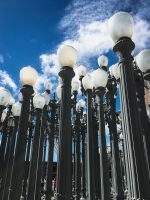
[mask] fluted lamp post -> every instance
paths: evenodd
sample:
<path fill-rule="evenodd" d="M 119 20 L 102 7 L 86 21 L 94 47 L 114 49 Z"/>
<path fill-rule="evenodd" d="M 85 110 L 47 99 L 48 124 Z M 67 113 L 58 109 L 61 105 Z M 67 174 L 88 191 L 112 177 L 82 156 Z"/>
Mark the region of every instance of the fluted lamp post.
<path fill-rule="evenodd" d="M 71 46 L 67 45 L 62 45 L 58 50 L 57 55 L 58 57 L 58 61 L 61 68 L 59 74 L 62 80 L 61 93 L 61 111 L 59 137 L 59 144 L 60 142 L 59 149 L 58 167 L 57 184 L 57 199 L 62 200 L 70 199 L 72 195 L 72 147 L 71 126 L 71 81 L 75 74 L 73 70 L 74 65 L 75 66 L 77 58 L 77 53 L 76 49 Z"/>
<path fill-rule="evenodd" d="M 2 200 L 4 200 L 8 199 L 9 189 L 10 182 L 11 178 L 12 169 L 13 165 L 14 152 L 15 146 L 16 137 L 18 128 L 19 118 L 20 117 L 22 104 L 19 102 L 17 102 L 13 104 L 12 107 L 11 111 L 13 116 L 14 116 L 14 129 L 12 135 L 10 147 L 9 157 L 8 158 L 8 162 L 6 168 L 6 175 L 4 183 L 4 187 L 2 196 Z"/>
<path fill-rule="evenodd" d="M 42 110 L 45 104 L 45 98 L 40 94 L 36 94 L 33 98 L 33 103 L 35 110 L 35 115 L 36 119 L 34 132 L 33 139 L 32 149 L 31 156 L 31 160 L 29 172 L 29 181 L 27 189 L 28 189 L 27 196 L 27 200 L 34 200 L 35 198 L 35 192 L 37 176 L 38 162 L 38 155 L 37 153 L 39 149 L 39 145 L 41 126 L 41 120 Z"/>
<path fill-rule="evenodd" d="M 129 146 L 127 154 L 128 154 L 130 158 L 128 162 L 132 163 L 131 164 L 130 173 L 131 173 L 130 180 L 128 178 L 128 190 L 129 198 L 142 199 L 150 199 L 150 181 L 147 166 L 145 155 L 143 142 L 142 137 L 142 129 L 140 121 L 140 117 L 138 111 L 137 101 L 136 96 L 136 91 L 134 79 L 133 64 L 133 58 L 131 53 L 135 46 L 131 39 L 133 32 L 133 28 L 134 24 L 133 19 L 129 13 L 123 12 L 118 12 L 109 19 L 108 26 L 110 35 L 114 41 L 115 45 L 113 49 L 119 57 L 120 75 L 120 80 L 121 106 L 123 118 L 123 133 L 125 136 L 125 141 Z"/>
<path fill-rule="evenodd" d="M 25 160 L 26 144 L 27 138 L 28 122 L 30 106 L 30 100 L 31 96 L 34 92 L 33 90 L 33 86 L 35 85 L 37 78 L 37 73 L 35 69 L 30 66 L 28 66 L 23 68 L 22 68 L 20 72 L 20 78 L 22 85 L 22 87 L 21 92 L 23 96 L 23 100 L 22 105 L 20 118 L 19 122 L 18 133 L 17 141 L 15 151 L 14 163 L 13 168 L 11 182 L 11 184 L 9 192 L 9 200 L 20 200 L 22 186 L 22 182 L 24 173 L 24 166 Z"/>
<path fill-rule="evenodd" d="M 92 73 L 93 81 L 95 89 L 98 104 L 98 108 L 99 126 L 100 144 L 100 167 L 101 185 L 101 199 L 104 200 L 109 200 L 110 198 L 109 178 L 109 172 L 107 154 L 106 143 L 105 126 L 104 115 L 103 100 L 105 92 L 105 88 L 108 80 L 108 75 L 106 71 L 105 70 L 103 70 L 107 68 L 104 65 L 104 69 L 101 68 L 100 68 L 96 70 Z"/>
<path fill-rule="evenodd" d="M 114 191 L 114 199 L 119 200 L 123 200 L 124 198 L 123 187 L 122 183 L 121 165 L 119 151 L 119 145 L 117 129 L 116 114 L 116 100 L 117 90 L 117 86 L 116 79 L 118 81 L 120 77 L 120 71 L 118 65 L 119 64 L 116 64 L 112 66 L 113 77 L 109 76 L 107 86 L 107 94 L 106 92 L 108 107 L 107 116 L 108 120 L 108 124 L 110 135 L 111 154 L 112 158 L 112 187 Z"/>
<path fill-rule="evenodd" d="M 150 127 L 147 114 L 145 100 L 144 82 L 144 80 L 149 81 L 150 81 L 150 49 L 146 49 L 142 51 L 136 56 L 135 62 L 136 60 L 136 65 L 137 65 L 143 74 L 143 75 L 137 72 L 136 75 L 137 75 L 136 84 L 136 89 L 138 101 L 138 105 L 139 109 L 138 108 L 141 118 L 141 122 L 143 130 L 143 139 L 145 146 L 145 151 L 148 164 L 149 168 L 149 176 L 150 174 L 150 137 Z"/>
<path fill-rule="evenodd" d="M 87 74 L 82 80 L 83 86 L 85 91 L 87 104 L 87 186 L 88 194 L 87 192 L 88 198 L 90 200 L 95 199 L 95 184 L 94 167 L 94 140 L 93 135 L 92 118 L 92 97 L 93 83 L 92 76 L 89 74 Z"/>

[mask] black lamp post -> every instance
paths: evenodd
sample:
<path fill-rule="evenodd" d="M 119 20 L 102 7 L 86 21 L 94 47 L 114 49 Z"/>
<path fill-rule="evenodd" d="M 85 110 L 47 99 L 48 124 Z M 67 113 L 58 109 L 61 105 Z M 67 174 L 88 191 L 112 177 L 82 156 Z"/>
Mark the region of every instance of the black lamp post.
<path fill-rule="evenodd" d="M 136 91 L 134 79 L 132 58 L 131 53 L 134 48 L 134 44 L 130 38 L 132 35 L 132 26 L 133 22 L 131 17 L 128 13 L 121 12 L 114 15 L 110 20 L 110 28 L 111 34 L 114 40 L 118 40 L 115 45 L 113 50 L 116 52 L 119 58 L 120 74 L 120 85 L 121 99 L 121 103 L 123 118 L 123 134 L 127 134 L 128 138 L 127 142 L 129 146 L 128 152 L 125 152 L 130 155 L 131 170 L 132 176 L 131 182 L 132 182 L 133 189 L 131 193 L 129 198 L 133 198 L 138 199 L 138 198 L 145 199 L 150 199 L 150 183 L 149 174 L 147 169 L 144 149 L 141 124 L 139 116 L 136 95 Z M 127 25 L 123 27 L 124 21 Z M 121 22 L 122 19 L 122 24 Z"/>
<path fill-rule="evenodd" d="M 57 199 L 62 200 L 70 199 L 72 195 L 72 147 L 71 126 L 71 81 L 73 77 L 75 74 L 73 70 L 73 68 L 74 64 L 75 66 L 77 54 L 76 56 L 76 50 L 72 47 L 67 45 L 63 45 L 58 51 L 58 59 L 61 66 L 61 71 L 60 69 L 59 76 L 61 77 L 62 81 L 61 105 L 60 127 L 59 140 L 60 144 L 59 151 L 58 170 L 57 181 Z"/>
<path fill-rule="evenodd" d="M 37 154 L 39 147 L 40 132 L 41 128 L 41 118 L 42 110 L 45 104 L 45 100 L 43 96 L 41 95 L 35 95 L 33 99 L 33 105 L 34 103 L 36 121 L 34 133 L 33 139 L 32 150 L 30 165 L 29 176 L 28 190 L 27 195 L 27 200 L 34 200 L 35 198 L 35 193 L 36 183 L 37 179 L 36 174 L 38 167 L 38 158 Z"/>
<path fill-rule="evenodd" d="M 150 50 L 148 49 L 146 49 L 142 51 L 136 56 L 136 62 L 134 62 L 134 74 L 136 86 L 136 91 L 138 107 L 142 127 L 143 135 L 143 140 L 145 147 L 145 152 L 147 160 L 147 164 L 149 169 L 149 176 L 150 174 L 150 135 L 150 126 L 146 110 L 145 100 L 144 96 L 145 94 L 144 87 L 144 79 L 146 80 L 150 80 L 149 72 L 150 68 L 150 65 L 148 64 L 150 60 Z M 138 64 L 138 66 L 136 65 Z M 136 63 L 137 61 L 137 64 Z"/>
<path fill-rule="evenodd" d="M 107 113 L 108 117 L 108 122 L 110 133 L 112 137 L 111 141 L 112 153 L 112 180 L 113 188 L 115 192 L 115 196 L 114 198 L 118 200 L 124 199 L 122 180 L 121 167 L 119 152 L 119 145 L 117 132 L 116 119 L 116 94 L 117 90 L 116 83 L 115 79 L 109 76 L 108 82 L 107 85 L 108 90 L 107 95 L 108 105 L 110 106 Z"/>
<path fill-rule="evenodd" d="M 106 83 L 107 85 L 108 76 L 107 72 L 104 70 L 105 68 L 103 69 L 98 69 L 93 72 L 93 78 L 95 89 L 96 96 L 98 105 L 98 112 L 99 126 L 100 144 L 100 167 L 101 185 L 101 199 L 104 200 L 109 200 L 110 198 L 109 178 L 108 162 L 106 144 L 105 128 L 104 113 L 103 102 L 105 91 Z M 100 66 L 103 67 L 104 65 Z"/>
<path fill-rule="evenodd" d="M 46 200 L 49 200 L 52 196 L 52 179 L 53 167 L 53 163 L 54 147 L 54 142 L 55 130 L 56 116 L 57 102 L 56 104 L 55 93 L 54 96 L 50 103 L 51 111 L 51 123 L 50 130 L 48 134 L 48 140 L 49 144 L 48 157 L 47 167 L 46 180 L 46 194 L 45 196 Z"/>
<path fill-rule="evenodd" d="M 9 192 L 9 200 L 20 200 L 22 185 L 23 176 L 24 172 L 25 155 L 26 149 L 27 133 L 28 127 L 28 123 L 30 104 L 30 98 L 34 91 L 32 85 L 34 85 L 36 80 L 37 74 L 35 70 L 33 68 L 29 67 L 26 67 L 22 69 L 20 73 L 21 80 L 23 84 L 23 88 L 21 90 L 22 96 L 23 94 L 23 99 L 21 112 L 19 124 L 17 141 L 16 145 L 14 161 L 13 169 L 12 173 L 11 184 Z M 26 80 L 26 74 L 28 74 L 28 78 Z M 31 85 L 26 85 L 29 84 Z"/>
<path fill-rule="evenodd" d="M 92 78 L 90 75 L 86 75 L 82 80 L 83 86 L 86 92 L 87 110 L 87 175 L 88 193 L 88 197 L 90 200 L 95 199 L 95 184 L 94 167 L 94 143 L 92 121 L 92 91 L 93 87 Z"/>

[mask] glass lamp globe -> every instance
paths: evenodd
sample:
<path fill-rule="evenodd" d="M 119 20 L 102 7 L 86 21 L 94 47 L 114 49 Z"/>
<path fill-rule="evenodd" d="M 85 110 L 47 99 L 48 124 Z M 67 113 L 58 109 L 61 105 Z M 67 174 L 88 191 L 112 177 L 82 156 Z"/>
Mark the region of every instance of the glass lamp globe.
<path fill-rule="evenodd" d="M 51 84 L 49 80 L 44 83 L 45 90 L 51 90 Z"/>
<path fill-rule="evenodd" d="M 129 13 L 125 12 L 119 12 L 115 14 L 109 19 L 108 24 L 109 33 L 114 42 L 118 40 L 123 37 L 126 37 L 131 38 L 133 33 L 134 24 L 132 16 Z"/>
<path fill-rule="evenodd" d="M 22 105 L 20 102 L 17 102 L 13 104 L 12 108 L 11 112 L 12 111 L 13 116 L 17 117 L 18 116 L 19 117 L 21 113 L 21 109 Z"/>
<path fill-rule="evenodd" d="M 2 113 L 1 122 L 3 123 L 7 115 L 7 109 L 8 108 L 4 109 Z"/>
<path fill-rule="evenodd" d="M 23 67 L 20 71 L 20 78 L 22 85 L 27 85 L 34 86 L 36 82 L 38 76 L 37 72 L 33 67 L 29 66 L 25 67 Z"/>
<path fill-rule="evenodd" d="M 73 68 L 75 66 L 77 59 L 77 50 L 73 47 L 69 45 L 61 45 L 58 50 L 57 52 L 58 62 L 60 66 L 61 67 L 65 67 L 65 66 Z"/>
<path fill-rule="evenodd" d="M 99 67 L 107 67 L 108 63 L 108 58 L 105 56 L 103 55 L 98 58 L 98 63 Z"/>
<path fill-rule="evenodd" d="M 114 76 L 117 81 L 120 77 L 120 65 L 119 67 L 118 63 L 117 63 L 113 65 L 112 70 Z"/>
<path fill-rule="evenodd" d="M 72 84 L 71 82 L 72 87 L 72 91 L 78 91 L 79 87 L 80 86 L 79 81 L 78 81 L 74 79 L 72 79 Z"/>
<path fill-rule="evenodd" d="M 93 90 L 93 80 L 91 75 L 90 74 L 86 74 L 86 76 L 82 79 L 82 83 L 85 90 L 85 91 L 89 89 L 92 90 Z"/>
<path fill-rule="evenodd" d="M 100 69 L 95 70 L 92 74 L 93 84 L 95 88 L 97 88 L 101 87 L 105 88 L 108 80 L 108 73 L 102 69 L 98 68 Z"/>
<path fill-rule="evenodd" d="M 45 104 L 45 97 L 44 99 L 43 95 L 39 94 L 36 94 L 33 98 L 33 104 L 35 109 L 43 109 L 43 108 Z"/>
<path fill-rule="evenodd" d="M 61 85 L 58 85 L 56 90 L 57 96 L 59 99 L 60 101 L 61 97 L 61 92 L 62 88 L 61 90 Z"/>
<path fill-rule="evenodd" d="M 85 76 L 87 72 L 87 68 L 85 66 L 81 65 L 80 66 L 76 68 L 76 71 L 79 76 Z"/>
<path fill-rule="evenodd" d="M 11 95 L 8 90 L 4 88 L 0 88 L 0 105 L 3 106 L 7 106 L 9 104 L 11 97 Z"/>
<path fill-rule="evenodd" d="M 141 71 L 145 73 L 146 72 L 149 70 L 150 70 L 150 49 L 146 49 L 142 51 L 137 55 L 135 60 L 136 60 L 137 65 L 140 69 Z"/>
<path fill-rule="evenodd" d="M 15 102 L 15 100 L 12 96 L 10 99 L 9 105 L 11 105 L 12 106 Z"/>

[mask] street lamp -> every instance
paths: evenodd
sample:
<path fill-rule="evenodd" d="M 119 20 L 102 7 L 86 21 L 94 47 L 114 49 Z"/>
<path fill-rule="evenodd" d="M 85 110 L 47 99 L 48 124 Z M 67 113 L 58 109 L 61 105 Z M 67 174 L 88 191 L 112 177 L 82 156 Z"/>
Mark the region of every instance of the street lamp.
<path fill-rule="evenodd" d="M 128 161 L 127 172 L 128 170 L 128 184 L 129 198 L 134 198 L 136 199 L 141 198 L 146 199 L 150 198 L 150 183 L 149 176 L 147 168 L 142 137 L 142 130 L 138 110 L 136 95 L 136 91 L 134 79 L 133 64 L 133 58 L 131 53 L 135 46 L 131 39 L 133 32 L 133 21 L 132 16 L 125 12 L 119 12 L 114 15 L 110 18 L 108 23 L 110 35 L 116 44 L 113 49 L 117 54 L 119 58 L 120 74 L 120 82 L 121 104 L 123 119 L 123 133 L 125 136 L 125 141 L 128 146 L 128 152 L 126 152 L 130 158 Z M 130 164 L 130 169 L 129 167 Z"/>
<path fill-rule="evenodd" d="M 83 86 L 85 91 L 87 104 L 87 180 L 88 198 L 90 199 L 94 199 L 95 197 L 95 184 L 94 167 L 94 141 L 93 134 L 92 117 L 92 97 L 93 83 L 92 76 L 89 74 L 87 74 L 82 80 Z"/>
<path fill-rule="evenodd" d="M 36 185 L 38 164 L 38 158 L 37 153 L 39 149 L 39 147 L 40 141 L 39 143 L 40 138 L 41 124 L 41 120 L 42 110 L 45 104 L 45 98 L 40 94 L 36 94 L 33 98 L 33 103 L 35 110 L 36 123 L 35 126 L 33 140 L 31 156 L 31 160 L 29 174 L 29 181 L 27 189 L 28 190 L 27 195 L 27 200 L 30 200 L 34 199 L 35 195 L 35 191 Z"/>
<path fill-rule="evenodd" d="M 119 151 L 119 146 L 117 130 L 116 113 L 116 103 L 117 85 L 117 84 L 115 80 L 115 77 L 118 81 L 120 77 L 118 64 L 116 64 L 112 66 L 113 75 L 115 75 L 113 77 L 109 76 L 107 86 L 107 91 L 106 95 L 107 103 L 108 107 L 106 113 L 106 117 L 108 124 L 110 136 L 111 155 L 112 157 L 112 185 L 115 195 L 114 193 L 114 198 L 118 200 L 123 200 L 124 198 L 122 181 L 121 166 Z"/>
<path fill-rule="evenodd" d="M 101 185 L 101 199 L 104 200 L 109 200 L 110 198 L 109 179 L 108 163 L 107 154 L 106 144 L 105 127 L 104 115 L 103 100 L 105 92 L 105 88 L 108 80 L 108 76 L 107 72 L 103 69 L 99 68 L 92 73 L 93 81 L 95 89 L 98 104 L 98 108 L 99 126 L 100 144 L 100 167 Z M 105 68 L 107 67 L 106 65 Z"/>
<path fill-rule="evenodd" d="M 21 92 L 23 96 L 23 100 L 22 105 L 20 118 L 18 130 L 18 134 L 15 152 L 14 162 L 12 175 L 11 184 L 9 192 L 9 200 L 20 200 L 22 186 L 22 182 L 24 173 L 24 164 L 25 160 L 26 144 L 27 138 L 28 122 L 30 106 L 30 98 L 34 91 L 33 90 L 33 86 L 35 85 L 37 77 L 37 73 L 35 69 L 29 66 L 25 67 L 20 70 L 20 78 L 23 88 L 22 86 Z"/>
<path fill-rule="evenodd" d="M 146 49 L 142 51 L 135 57 L 134 69 L 135 75 L 136 91 L 138 106 L 142 128 L 143 136 L 143 140 L 145 148 L 145 153 L 147 160 L 147 164 L 149 167 L 149 175 L 150 173 L 150 144 L 149 146 L 150 140 L 150 136 L 149 131 L 150 133 L 150 128 L 147 114 L 145 102 L 145 90 L 144 80 L 150 81 L 150 63 L 149 65 L 150 57 L 150 49 Z"/>
<path fill-rule="evenodd" d="M 61 99 L 61 114 L 60 121 L 61 119 L 60 125 L 59 140 L 60 138 L 59 155 L 58 165 L 57 186 L 57 193 L 58 199 L 63 200 L 70 199 L 72 195 L 72 147 L 71 126 L 71 81 L 75 74 L 73 70 L 74 65 L 76 64 L 77 56 L 77 51 L 72 46 L 66 45 L 61 45 L 57 52 L 58 60 L 58 61 L 61 68 L 59 74 L 62 80 Z"/>
<path fill-rule="evenodd" d="M 14 152 L 16 139 L 18 127 L 19 119 L 21 113 L 21 109 L 22 105 L 20 102 L 17 102 L 13 104 L 12 107 L 11 111 L 13 116 L 14 116 L 14 129 L 12 135 L 11 141 L 9 154 L 8 161 L 6 168 L 6 174 L 4 182 L 3 192 L 2 196 L 2 200 L 8 199 L 9 190 L 9 186 L 10 184 L 12 171 L 13 165 Z"/>

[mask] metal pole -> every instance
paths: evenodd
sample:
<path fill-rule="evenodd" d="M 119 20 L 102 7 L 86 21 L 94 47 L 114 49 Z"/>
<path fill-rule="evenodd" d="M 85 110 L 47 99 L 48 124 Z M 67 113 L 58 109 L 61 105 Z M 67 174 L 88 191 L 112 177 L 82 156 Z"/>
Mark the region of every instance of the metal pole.
<path fill-rule="evenodd" d="M 115 80 L 111 80 L 113 79 L 109 77 L 107 86 L 108 90 L 107 94 L 108 98 L 108 103 L 110 107 L 107 113 L 108 117 L 108 121 L 110 133 L 112 137 L 111 141 L 112 153 L 112 172 L 113 188 L 115 192 L 115 194 L 114 198 L 118 200 L 120 200 L 124 199 L 123 186 L 121 171 L 120 159 L 119 152 L 118 139 L 116 121 L 116 100 L 115 96 L 117 91 Z"/>
<path fill-rule="evenodd" d="M 141 122 L 139 116 L 136 96 L 135 81 L 134 83 L 133 65 L 132 63 L 133 59 L 131 53 L 135 46 L 131 39 L 127 38 L 121 38 L 115 45 L 113 50 L 117 53 L 119 58 L 120 72 L 121 77 L 120 78 L 120 90 L 122 98 L 121 105 L 124 111 L 122 114 L 124 115 L 123 120 L 123 124 L 127 125 L 125 130 L 123 125 L 123 132 L 128 135 L 129 151 L 128 153 L 131 155 L 131 167 L 132 173 L 133 193 L 132 198 L 139 199 L 137 198 L 144 199 L 149 199 L 150 197 L 150 183 L 149 174 L 147 169 L 147 165 L 145 155 L 142 135 L 142 131 Z"/>
<path fill-rule="evenodd" d="M 59 73 L 59 75 L 62 79 L 62 87 L 61 112 L 60 131 L 60 136 L 59 140 L 60 144 L 59 152 L 58 169 L 57 189 L 57 193 L 58 193 L 57 199 L 62 200 L 68 200 L 71 198 L 72 194 L 72 144 L 71 125 L 71 81 L 73 77 L 75 74 L 72 68 L 68 67 L 63 67 Z"/>
<path fill-rule="evenodd" d="M 110 194 L 109 177 L 108 159 L 107 156 L 106 142 L 105 129 L 104 113 L 103 104 L 103 100 L 105 92 L 105 88 L 104 88 L 101 87 L 96 90 L 96 93 L 98 101 L 99 120 L 99 125 L 100 143 L 100 167 L 101 185 L 101 200 L 109 200 L 110 198 Z"/>
<path fill-rule="evenodd" d="M 6 175 L 4 183 L 4 188 L 2 196 L 2 200 L 7 200 L 8 198 L 8 194 L 10 183 L 12 170 L 13 164 L 14 154 L 14 150 L 16 138 L 17 132 L 18 127 L 19 117 L 14 117 L 14 130 L 13 130 L 11 142 L 10 147 L 8 162 L 6 168 Z"/>
<path fill-rule="evenodd" d="M 88 90 L 86 91 L 87 103 L 87 175 L 88 183 L 87 181 L 88 187 L 88 198 L 89 200 L 93 200 L 95 197 L 95 188 L 94 171 L 94 148 L 93 135 L 92 118 L 92 90 Z"/>
<path fill-rule="evenodd" d="M 86 198 L 86 179 L 85 175 L 86 177 L 85 170 L 85 124 L 83 124 L 85 123 L 81 124 L 81 128 L 82 140 L 82 191 L 81 189 L 82 197 L 85 198 Z"/>
<path fill-rule="evenodd" d="M 34 91 L 33 92 L 33 87 L 28 85 L 25 85 L 21 90 L 23 96 L 23 100 L 22 105 L 20 119 L 19 124 L 17 141 L 16 145 L 14 163 L 12 175 L 11 184 L 9 192 L 9 200 L 20 200 L 22 185 L 22 183 L 24 172 L 25 155 L 26 151 L 27 132 L 28 128 L 29 108 L 30 110 L 30 98 Z"/>
<path fill-rule="evenodd" d="M 36 172 L 38 165 L 38 158 L 37 154 L 39 147 L 40 132 L 41 124 L 41 115 L 42 111 L 41 109 L 37 109 L 35 110 L 36 120 L 35 129 L 33 139 L 32 151 L 30 165 L 29 174 L 29 178 L 28 183 L 29 181 L 27 188 L 27 200 L 34 200 L 35 198 L 36 179 Z"/>
<path fill-rule="evenodd" d="M 80 120 L 80 113 L 78 112 L 76 112 L 75 130 L 76 134 L 76 171 L 75 175 L 76 173 L 75 181 L 76 179 L 75 184 L 75 198 L 76 200 L 80 200 L 81 194 L 81 163 L 80 159 L 81 161 L 80 156 L 80 125 L 81 127 Z"/>
<path fill-rule="evenodd" d="M 57 108 L 55 96 L 54 95 L 54 99 L 50 102 L 51 110 L 52 108 L 51 113 L 51 125 L 50 129 L 51 128 L 48 134 L 49 138 L 48 137 L 49 144 L 48 161 L 47 165 L 46 182 L 46 192 L 45 199 L 48 200 L 52 197 L 52 185 L 53 169 L 53 164 L 54 148 L 54 142 L 55 128 L 55 124 L 56 108 Z"/>
<path fill-rule="evenodd" d="M 93 130 L 94 146 L 94 163 L 95 179 L 95 186 L 96 200 L 100 200 L 101 196 L 101 187 L 100 172 L 100 159 L 99 152 L 98 137 L 98 124 L 97 120 L 95 116 L 92 117 L 93 125 Z"/>
<path fill-rule="evenodd" d="M 38 158 L 38 166 L 36 172 L 36 182 L 35 197 L 36 200 L 41 200 L 41 187 L 42 171 L 42 164 L 43 150 L 44 140 L 44 136 L 46 128 L 47 122 L 47 105 L 45 105 L 43 109 L 42 120 L 41 130 L 40 133 L 39 146 L 37 154 Z"/>

